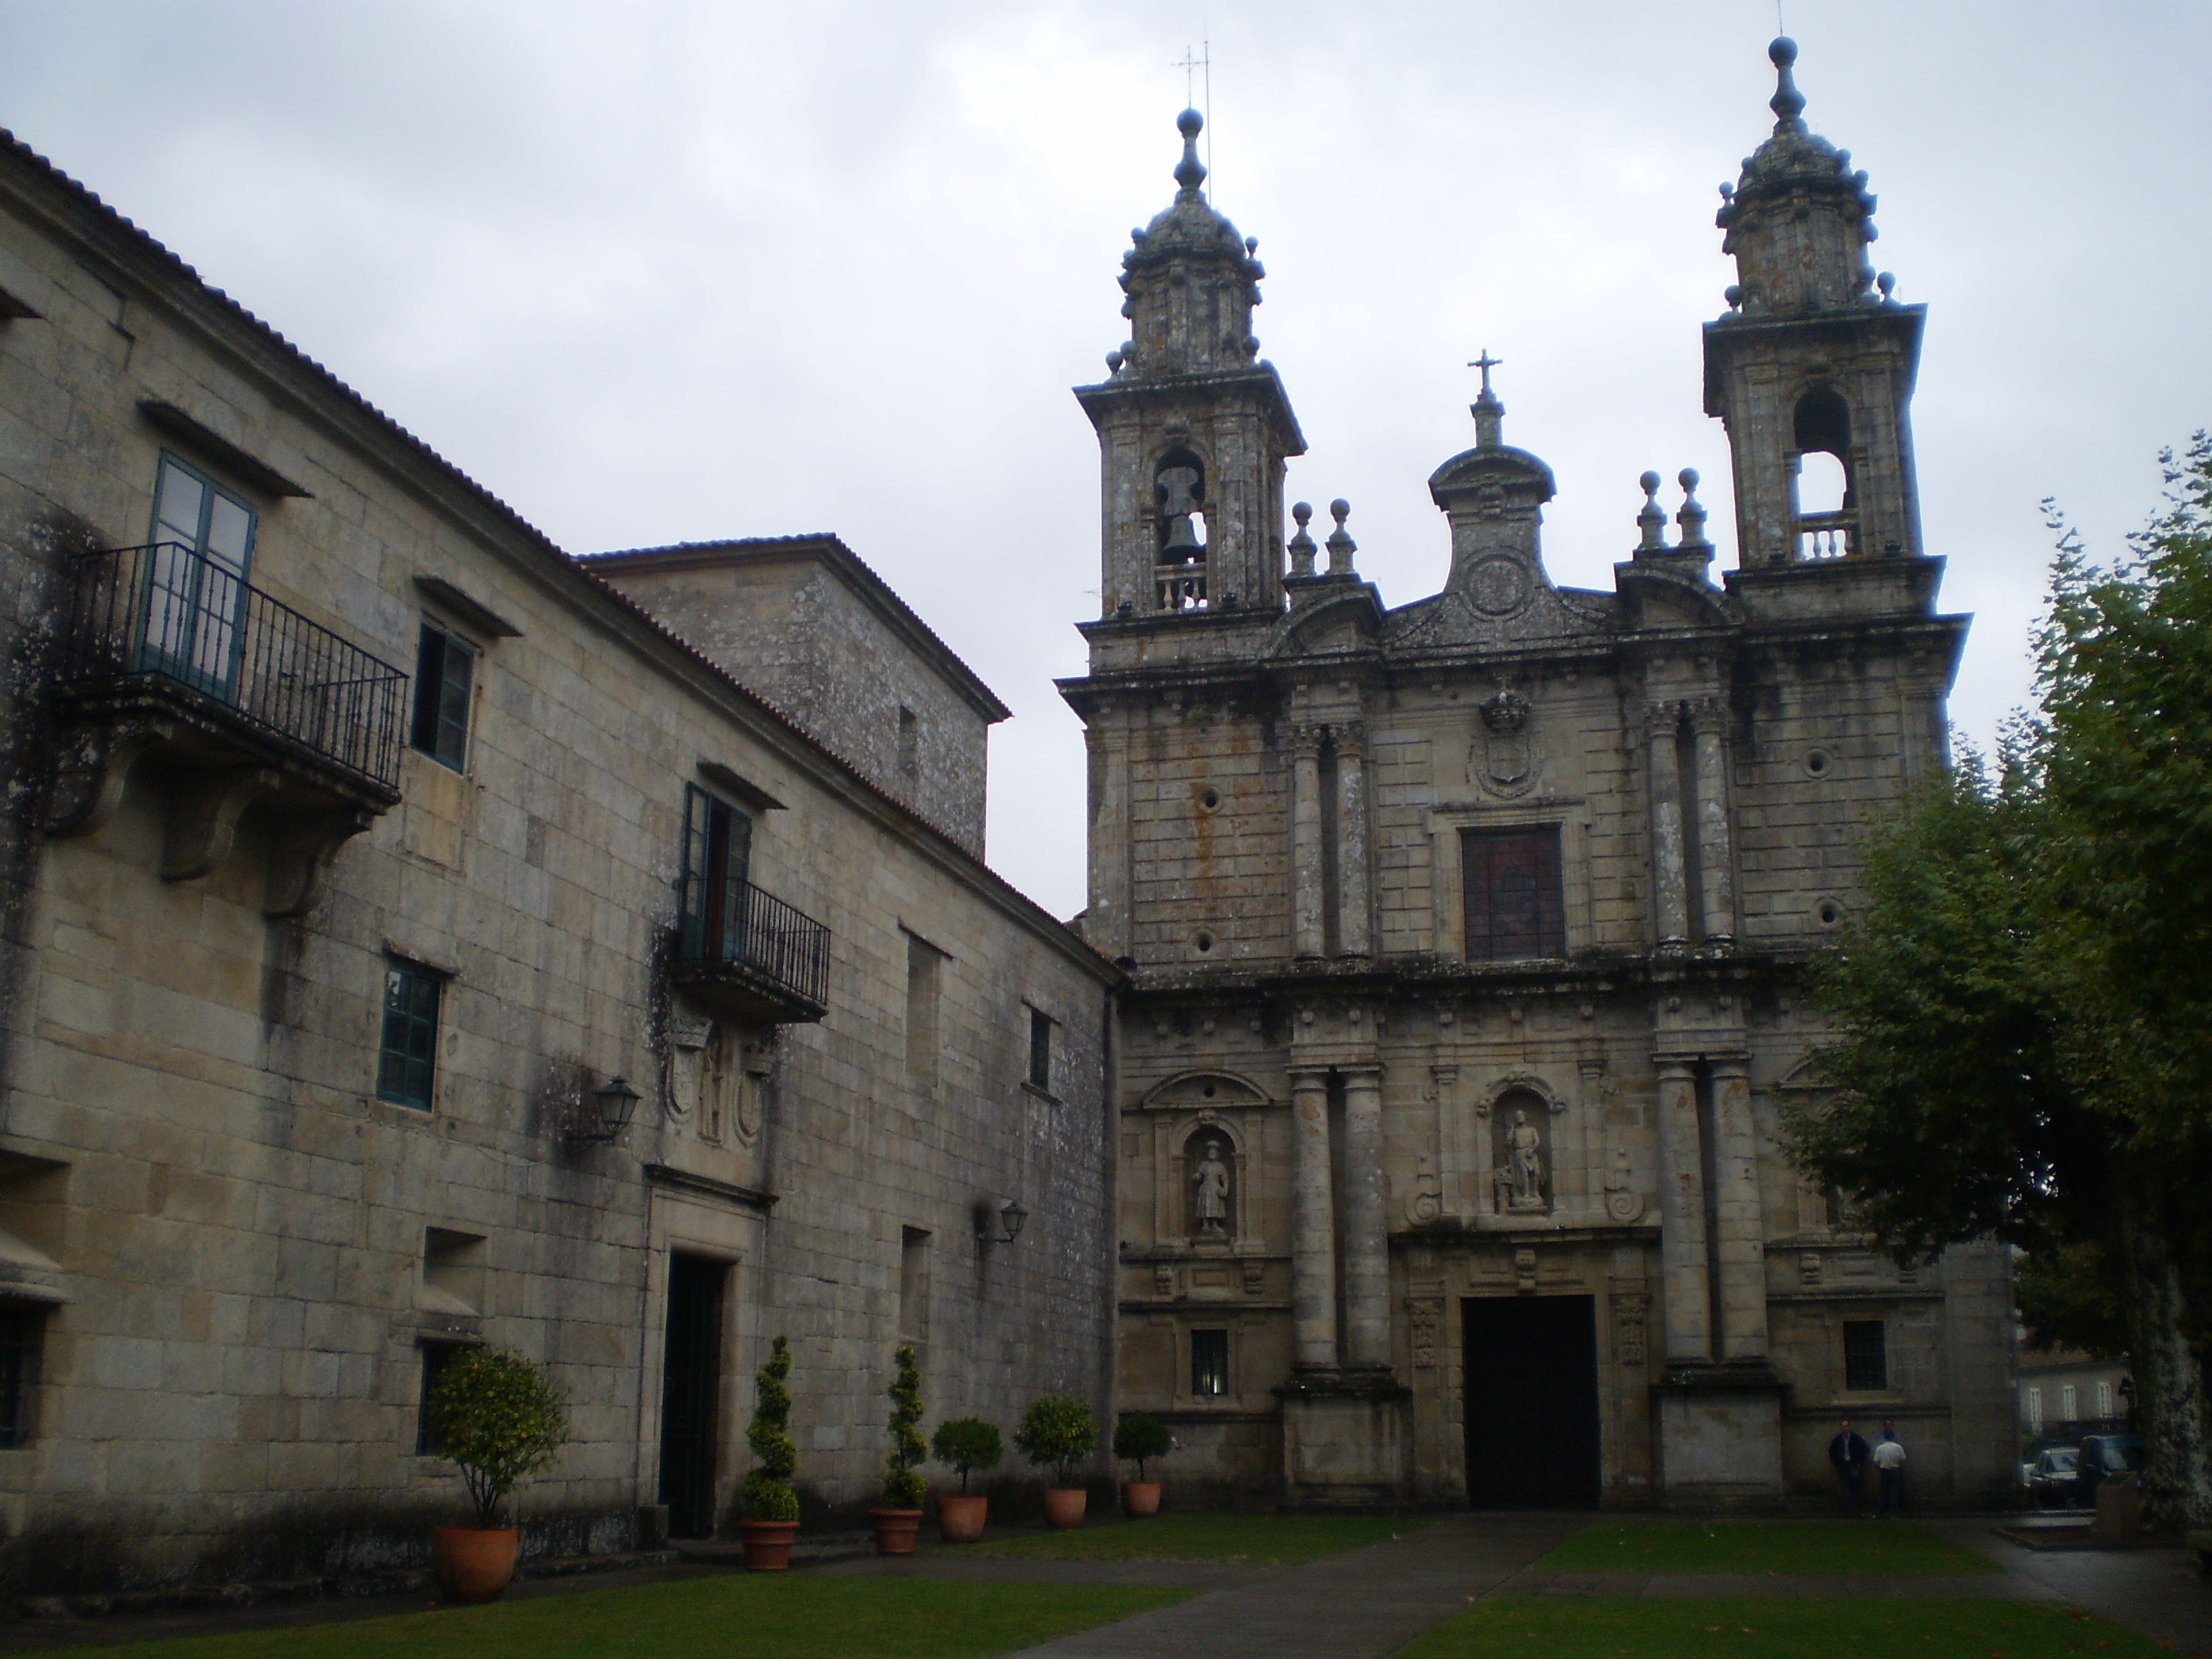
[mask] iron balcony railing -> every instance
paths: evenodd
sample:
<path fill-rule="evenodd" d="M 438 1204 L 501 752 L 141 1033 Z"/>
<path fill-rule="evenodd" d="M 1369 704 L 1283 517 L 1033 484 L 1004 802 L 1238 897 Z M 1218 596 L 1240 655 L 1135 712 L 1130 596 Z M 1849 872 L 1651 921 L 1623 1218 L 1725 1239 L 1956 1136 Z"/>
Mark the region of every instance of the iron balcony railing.
<path fill-rule="evenodd" d="M 693 923 L 678 930 L 678 961 L 687 967 L 730 966 L 747 969 L 793 996 L 819 1009 L 827 1006 L 830 934 L 829 929 L 784 902 L 742 880 L 732 882 L 716 927 Z"/>
<path fill-rule="evenodd" d="M 217 705 L 249 726 L 307 749 L 386 793 L 397 793 L 405 674 L 248 584 L 239 573 L 180 543 L 163 542 L 86 553 L 73 560 L 70 607 L 60 668 L 63 683 L 73 688 L 155 683 Z"/>

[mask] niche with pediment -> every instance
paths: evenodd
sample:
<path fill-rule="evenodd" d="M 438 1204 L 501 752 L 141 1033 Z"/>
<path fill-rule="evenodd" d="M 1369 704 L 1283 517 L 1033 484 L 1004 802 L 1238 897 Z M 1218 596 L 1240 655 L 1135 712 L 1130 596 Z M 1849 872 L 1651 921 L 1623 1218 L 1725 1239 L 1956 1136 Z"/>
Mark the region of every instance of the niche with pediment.
<path fill-rule="evenodd" d="M 1271 1103 L 1263 1091 L 1247 1079 L 1223 1073 L 1191 1072 L 1167 1080 L 1147 1095 L 1140 1109 L 1152 1122 L 1147 1152 L 1153 1191 L 1154 1244 L 1201 1253 L 1243 1254 L 1262 1249 L 1256 1186 L 1263 1114 Z"/>
<path fill-rule="evenodd" d="M 1491 1176 L 1493 1213 L 1505 1216 L 1549 1215 L 1554 1192 L 1553 1114 L 1549 1101 L 1532 1087 L 1516 1086 L 1505 1090 L 1493 1101 L 1491 1109 Z"/>

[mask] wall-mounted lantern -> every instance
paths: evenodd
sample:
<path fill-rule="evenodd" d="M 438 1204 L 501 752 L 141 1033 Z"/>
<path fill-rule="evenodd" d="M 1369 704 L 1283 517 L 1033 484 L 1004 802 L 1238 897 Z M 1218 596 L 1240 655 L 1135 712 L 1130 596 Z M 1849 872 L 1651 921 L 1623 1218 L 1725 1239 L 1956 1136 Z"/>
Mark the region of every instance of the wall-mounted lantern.
<path fill-rule="evenodd" d="M 609 1144 L 617 1139 L 629 1123 L 641 1095 L 620 1076 L 614 1077 L 586 1094 L 579 1121 L 567 1130 L 567 1139 L 573 1142 Z"/>
<path fill-rule="evenodd" d="M 979 1245 L 986 1246 L 997 1243 L 1011 1244 L 1017 1241 L 1029 1212 L 1017 1200 L 1008 1198 L 994 1206 L 988 1200 L 980 1200 L 975 1205 L 972 1214 L 975 1235 Z"/>

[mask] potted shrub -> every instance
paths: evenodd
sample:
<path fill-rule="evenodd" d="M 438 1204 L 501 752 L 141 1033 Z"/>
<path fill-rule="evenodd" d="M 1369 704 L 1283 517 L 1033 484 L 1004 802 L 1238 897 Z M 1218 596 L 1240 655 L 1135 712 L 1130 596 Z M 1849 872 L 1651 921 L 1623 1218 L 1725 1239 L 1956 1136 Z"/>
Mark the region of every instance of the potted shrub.
<path fill-rule="evenodd" d="M 902 1343 L 895 1352 L 895 1377 L 887 1393 L 893 1407 L 888 1424 L 891 1443 L 883 1484 L 884 1506 L 872 1510 L 878 1555 L 910 1555 L 914 1553 L 927 1483 L 916 1467 L 926 1460 L 928 1449 L 919 1429 L 923 1413 L 920 1370 L 914 1348 Z"/>
<path fill-rule="evenodd" d="M 1088 1497 L 1084 1488 L 1069 1485 L 1069 1468 L 1091 1455 L 1099 1437 L 1096 1421 L 1087 1403 L 1073 1397 L 1046 1395 L 1031 1401 L 1015 1437 L 1016 1446 L 1034 1466 L 1052 1466 L 1056 1484 L 1044 1492 L 1046 1518 L 1053 1527 L 1064 1529 L 1081 1526 Z"/>
<path fill-rule="evenodd" d="M 746 1517 L 738 1522 L 748 1571 L 784 1571 L 788 1567 L 792 1543 L 799 1522 L 798 1497 L 789 1480 L 796 1469 L 797 1447 L 787 1429 L 792 1398 L 786 1382 L 792 1366 L 787 1336 L 778 1335 L 772 1343 L 770 1357 L 757 1375 L 757 1406 L 746 1437 L 756 1460 L 743 1485 Z"/>
<path fill-rule="evenodd" d="M 987 1472 L 997 1467 L 1002 1457 L 1001 1437 L 994 1425 L 973 1418 L 951 1420 L 940 1425 L 931 1442 L 934 1460 L 954 1468 L 962 1478 L 960 1494 L 941 1494 L 938 1499 L 940 1535 L 948 1543 L 974 1542 L 981 1537 L 988 1517 L 988 1496 L 968 1494 L 968 1482 L 970 1473 Z"/>
<path fill-rule="evenodd" d="M 1155 1419 L 1140 1413 L 1123 1417 L 1116 1425 L 1111 1446 L 1115 1457 L 1137 1464 L 1137 1480 L 1124 1482 L 1121 1489 L 1124 1510 L 1130 1516 L 1150 1516 L 1158 1514 L 1161 1498 L 1161 1485 L 1146 1479 L 1147 1462 L 1168 1455 L 1176 1443 L 1168 1427 Z"/>
<path fill-rule="evenodd" d="M 441 1526 L 433 1529 L 435 1578 L 444 1596 L 457 1601 L 485 1601 L 501 1595 L 513 1577 L 519 1551 L 519 1528 L 500 1525 L 500 1510 L 520 1479 L 549 1464 L 571 1437 L 564 1399 L 534 1364 L 519 1352 L 477 1347 L 448 1361 L 428 1401 L 434 1441 L 461 1472 L 475 1509 L 475 1526 Z"/>

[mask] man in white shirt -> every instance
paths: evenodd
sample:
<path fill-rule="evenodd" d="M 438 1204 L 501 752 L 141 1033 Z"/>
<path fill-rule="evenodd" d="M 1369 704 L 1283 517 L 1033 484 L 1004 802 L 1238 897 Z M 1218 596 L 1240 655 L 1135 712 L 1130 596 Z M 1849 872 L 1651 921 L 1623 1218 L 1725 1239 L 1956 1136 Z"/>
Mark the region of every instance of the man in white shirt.
<path fill-rule="evenodd" d="M 1901 1515 L 1902 1479 L 1906 1454 L 1890 1422 L 1885 1421 L 1872 1455 L 1878 1474 L 1879 1484 L 1876 1519 Z"/>

